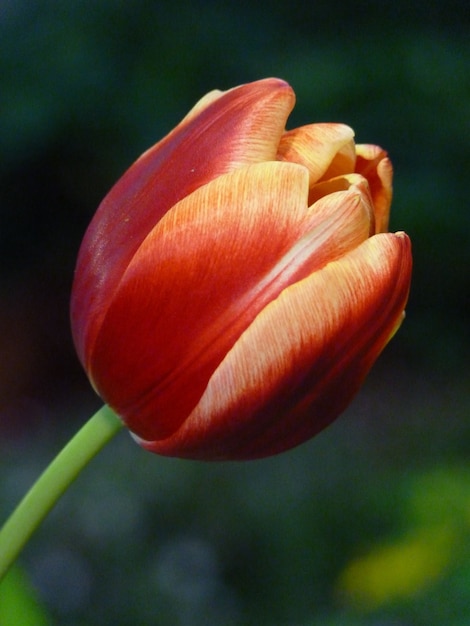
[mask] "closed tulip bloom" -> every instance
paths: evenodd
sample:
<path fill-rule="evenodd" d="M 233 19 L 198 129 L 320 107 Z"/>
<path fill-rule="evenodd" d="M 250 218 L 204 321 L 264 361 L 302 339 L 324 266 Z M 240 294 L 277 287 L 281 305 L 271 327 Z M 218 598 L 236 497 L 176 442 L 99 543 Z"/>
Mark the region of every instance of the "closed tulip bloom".
<path fill-rule="evenodd" d="M 351 128 L 337 123 L 313 124 L 287 131 L 284 126 L 296 100 L 291 87 L 279 79 L 265 79 L 224 92 L 214 91 L 205 96 L 172 132 L 142 155 L 118 181 L 99 207 L 87 231 L 79 253 L 72 295 L 71 313 L 74 338 L 79 357 L 96 391 L 118 414 L 144 448 L 165 455 L 207 460 L 248 459 L 275 454 L 309 439 L 334 420 L 345 409 L 361 385 L 370 368 L 403 319 L 411 275 L 410 239 L 403 233 L 387 233 L 393 170 L 384 150 L 374 145 L 355 145 Z"/>

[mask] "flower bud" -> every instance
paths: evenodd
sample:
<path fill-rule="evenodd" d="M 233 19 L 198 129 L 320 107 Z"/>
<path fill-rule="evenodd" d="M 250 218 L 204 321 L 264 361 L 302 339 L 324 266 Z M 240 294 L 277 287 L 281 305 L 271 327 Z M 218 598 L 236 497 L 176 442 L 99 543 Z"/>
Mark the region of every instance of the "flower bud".
<path fill-rule="evenodd" d="M 78 258 L 71 304 L 72 327 L 77 353 L 97 393 L 117 412 L 142 446 L 159 454 L 206 460 L 250 459 L 275 454 L 307 440 L 333 421 L 348 406 L 372 365 L 403 319 L 411 277 L 410 239 L 403 233 L 386 233 L 391 200 L 392 168 L 385 151 L 374 145 L 355 145 L 351 128 L 339 123 L 313 124 L 287 131 L 284 126 L 296 99 L 290 86 L 278 79 L 265 79 L 223 92 L 213 91 L 202 99 L 172 132 L 142 155 L 119 180 L 100 205 L 86 233 Z"/>

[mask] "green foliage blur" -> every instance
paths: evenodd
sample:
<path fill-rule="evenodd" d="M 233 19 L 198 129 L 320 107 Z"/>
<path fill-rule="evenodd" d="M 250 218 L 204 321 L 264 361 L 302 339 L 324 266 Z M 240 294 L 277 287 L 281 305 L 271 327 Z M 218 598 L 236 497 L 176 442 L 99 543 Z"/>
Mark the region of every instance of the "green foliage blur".
<path fill-rule="evenodd" d="M 289 126 L 318 121 L 343 121 L 354 128 L 359 143 L 378 143 L 388 150 L 396 171 L 391 230 L 405 230 L 412 238 L 415 264 L 412 292 L 404 325 L 384 353 L 357 400 L 340 420 L 311 442 L 276 458 L 244 464 L 201 464 L 160 458 L 141 451 L 124 432 L 86 470 L 41 528 L 20 559 L 24 579 L 0 590 L 0 618 L 13 597 L 28 597 L 34 619 L 69 626 L 200 625 L 233 626 L 459 626 L 470 623 L 470 401 L 469 369 L 470 215 L 466 186 L 470 175 L 470 9 L 464 0 L 404 2 L 272 0 L 261 2 L 113 0 L 4 0 L 0 5 L 0 512 L 3 519 L 49 460 L 99 404 L 77 362 L 69 333 L 68 301 L 75 259 L 84 230 L 105 192 L 139 154 L 169 131 L 204 93 L 269 76 L 283 77 L 293 86 L 298 98 Z"/>

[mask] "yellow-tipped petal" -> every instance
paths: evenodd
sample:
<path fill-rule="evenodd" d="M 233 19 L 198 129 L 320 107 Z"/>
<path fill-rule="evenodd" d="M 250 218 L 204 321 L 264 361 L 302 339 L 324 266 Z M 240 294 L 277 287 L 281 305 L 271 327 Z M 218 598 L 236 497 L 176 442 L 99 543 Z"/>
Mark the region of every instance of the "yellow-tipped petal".
<path fill-rule="evenodd" d="M 391 162 L 387 156 L 387 152 L 378 146 L 369 144 L 358 144 L 356 147 L 357 158 L 356 163 L 356 171 L 368 180 L 374 205 L 376 228 L 376 233 L 387 232 L 388 228 L 392 194 L 393 168 Z"/>
<path fill-rule="evenodd" d="M 309 170 L 310 178 L 310 186 L 322 179 L 334 177 L 354 171 L 355 160 L 354 133 L 351 128 L 343 124 L 327 123 L 319 123 L 301 127 L 285 132 L 281 139 L 278 150 L 278 159 L 302 164 Z"/>
<path fill-rule="evenodd" d="M 99 393 L 124 418 L 131 416 L 135 425 L 153 435 L 174 430 L 196 404 L 211 374 L 239 336 L 265 304 L 265 296 L 256 298 L 258 285 L 303 234 L 307 214 L 308 174 L 301 166 L 273 161 L 249 166 L 218 178 L 198 189 L 172 208 L 149 233 L 129 264 L 108 307 L 90 354 L 89 372 Z M 152 417 L 156 411 L 160 416 L 157 421 Z"/>
<path fill-rule="evenodd" d="M 344 257 L 287 289 L 260 314 L 237 342 L 213 375 L 199 404 L 177 432 L 167 440 L 143 442 L 144 446 L 155 452 L 175 456 L 210 459 L 235 459 L 254 458 L 277 453 L 307 440 L 333 421 L 351 400 L 402 317 L 408 294 L 411 270 L 410 240 L 403 233 L 379 235 L 368 240 Z"/>

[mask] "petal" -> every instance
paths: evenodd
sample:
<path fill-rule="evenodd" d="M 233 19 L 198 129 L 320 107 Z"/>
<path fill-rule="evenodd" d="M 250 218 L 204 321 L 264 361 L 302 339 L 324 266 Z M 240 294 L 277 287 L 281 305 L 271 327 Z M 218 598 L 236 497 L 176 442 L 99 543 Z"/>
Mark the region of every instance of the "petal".
<path fill-rule="evenodd" d="M 213 92 L 204 98 L 172 132 L 140 157 L 111 190 L 99 207 L 88 229 L 81 247 L 77 264 L 71 304 L 72 326 L 77 350 L 83 365 L 88 361 L 90 348 L 93 344 L 114 291 L 134 254 L 153 227 L 173 205 L 196 189 L 224 173 L 232 171 L 247 164 L 275 159 L 278 144 L 295 99 L 292 89 L 285 83 L 277 79 L 266 79 L 239 87 L 220 94 Z"/>
<path fill-rule="evenodd" d="M 375 216 L 373 202 L 368 181 L 361 174 L 352 173 L 324 180 L 313 185 L 309 191 L 309 204 L 316 202 L 320 199 L 334 193 L 341 191 L 354 190 L 362 196 L 364 204 L 367 205 L 370 216 L 371 229 L 369 235 L 375 234 Z"/>
<path fill-rule="evenodd" d="M 290 448 L 312 437 L 334 420 L 346 407 L 359 388 L 373 363 L 401 322 L 408 295 L 411 271 L 410 241 L 403 233 L 378 235 L 368 240 L 340 260 L 331 263 L 322 270 L 288 288 L 260 314 L 227 355 L 212 377 L 199 404 L 177 432 L 167 440 L 140 442 L 147 449 L 164 455 L 211 460 L 256 458 L 277 453 Z"/>
<path fill-rule="evenodd" d="M 357 158 L 356 163 L 356 171 L 367 179 L 369 182 L 375 212 L 376 232 L 386 232 L 388 228 L 390 209 L 392 198 L 392 190 L 393 168 L 385 150 L 377 146 L 368 144 L 358 144 L 356 147 Z"/>
<path fill-rule="evenodd" d="M 319 123 L 301 127 L 285 132 L 281 139 L 277 159 L 284 161 L 288 161 L 304 165 L 310 172 L 310 186 L 320 180 L 353 172 L 356 157 L 353 137 L 354 133 L 352 129 L 346 125 L 333 123 Z"/>
<path fill-rule="evenodd" d="M 271 162 L 251 166 L 216 179 L 176 205 L 156 226 L 134 257 L 109 308 L 92 354 L 89 369 L 96 388 L 102 396 L 127 422 L 130 428 L 145 438 L 163 438 L 178 428 L 198 402 L 212 374 L 242 333 L 252 322 L 261 310 L 288 285 L 302 278 L 353 248 L 369 236 L 371 211 L 362 195 L 355 190 L 333 194 L 307 208 L 308 175 L 304 167 L 286 163 Z"/>

